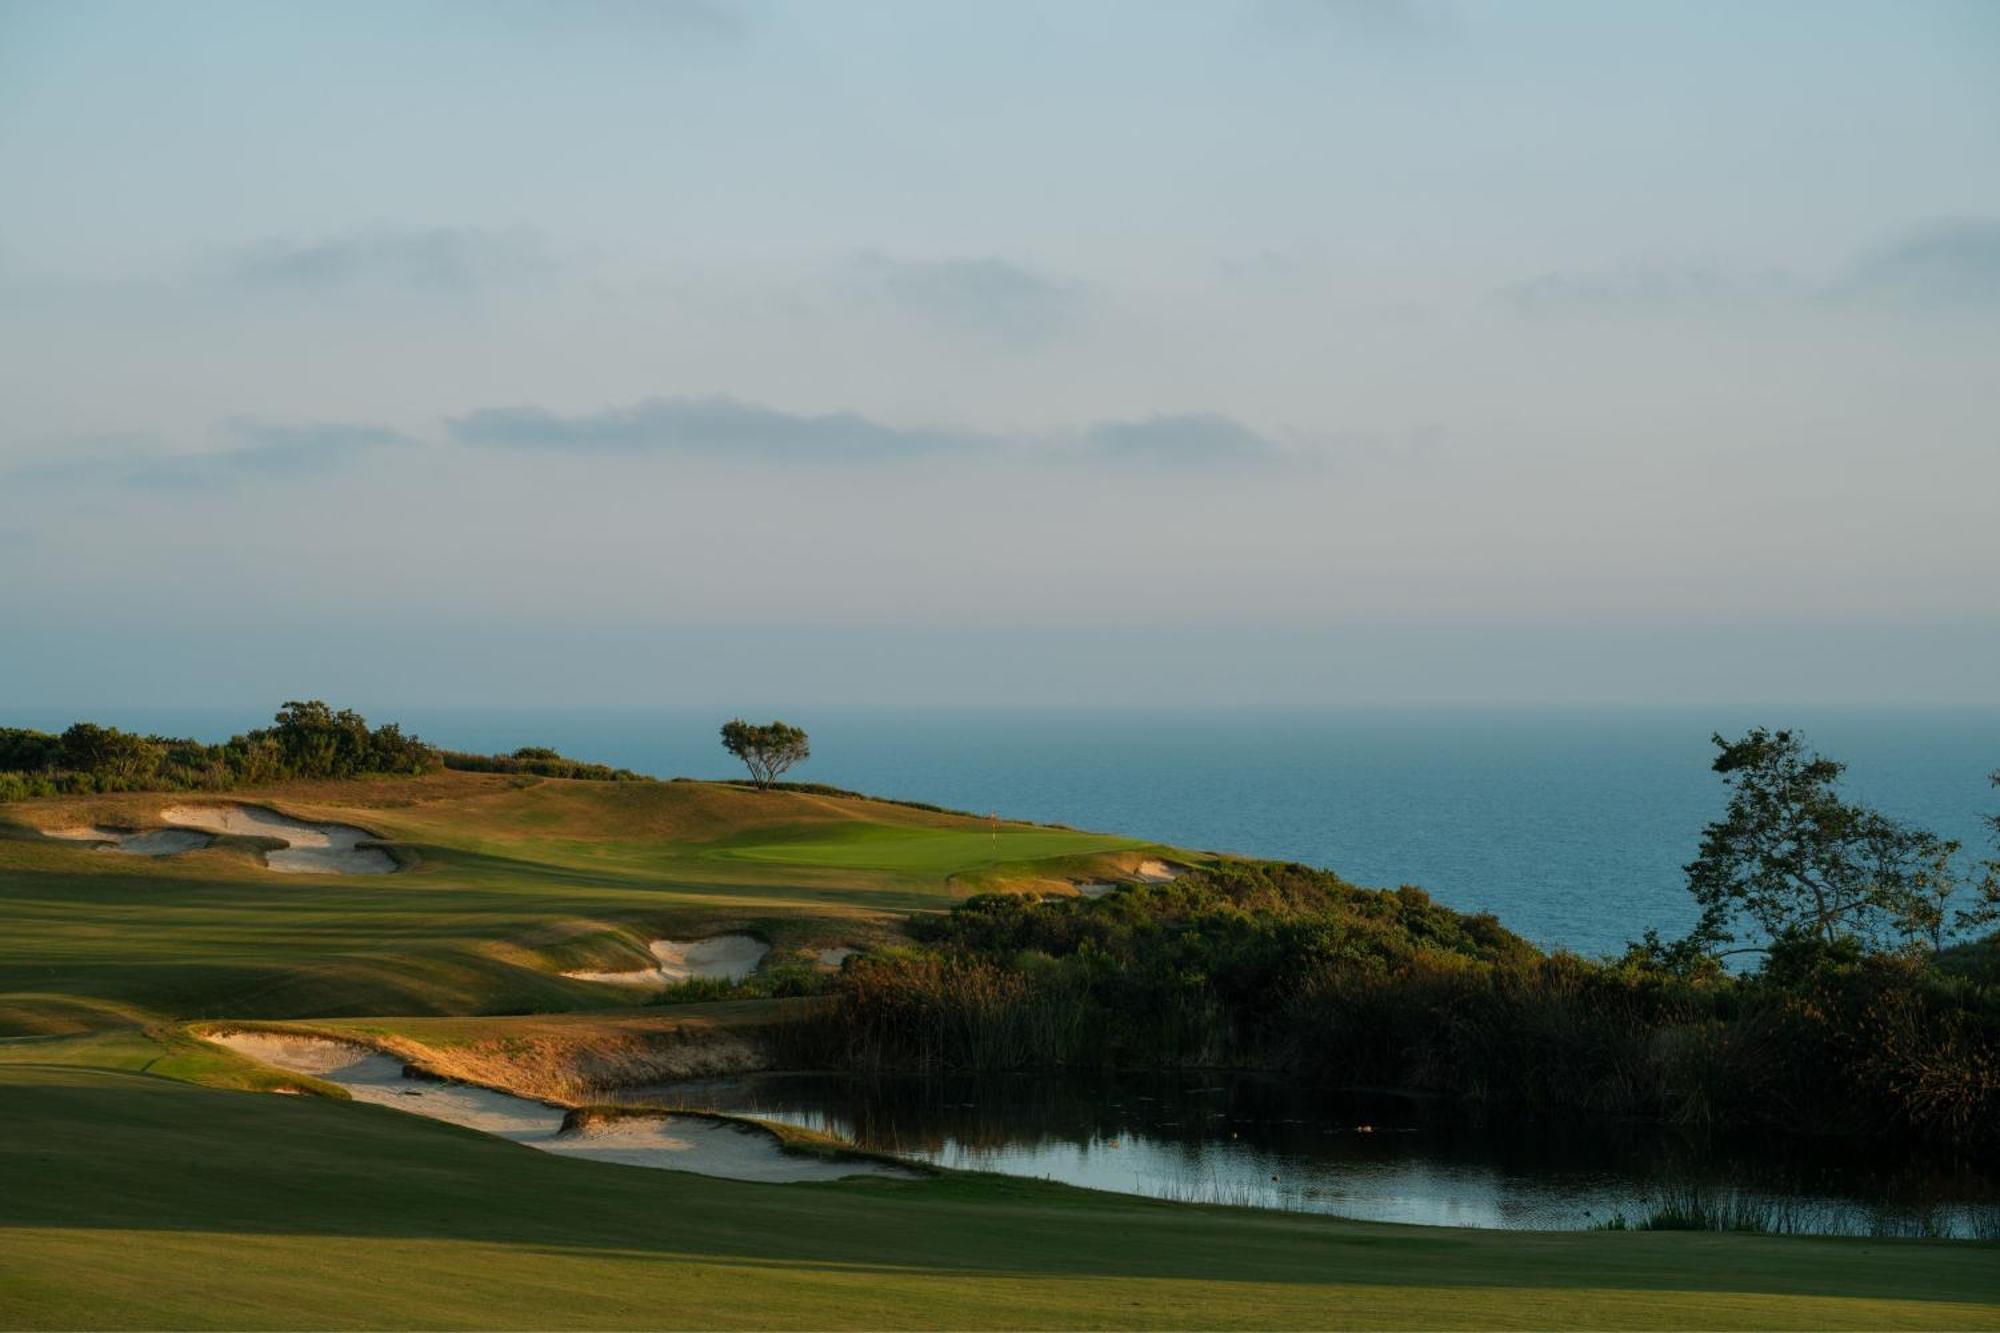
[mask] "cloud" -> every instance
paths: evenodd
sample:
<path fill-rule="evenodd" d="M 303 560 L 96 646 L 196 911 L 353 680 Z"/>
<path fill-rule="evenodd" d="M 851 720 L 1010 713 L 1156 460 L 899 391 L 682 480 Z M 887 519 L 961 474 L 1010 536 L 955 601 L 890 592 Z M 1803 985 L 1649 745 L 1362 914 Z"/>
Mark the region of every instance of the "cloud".
<path fill-rule="evenodd" d="M 1555 270 L 1497 289 L 1495 302 L 1527 317 L 1586 315 L 1661 315 L 1753 306 L 1807 308 L 1837 304 L 1928 312 L 2000 309 L 2000 219 L 1969 218 L 1928 223 L 1861 252 L 1836 279 L 1812 281 L 1778 270 L 1745 273 L 1714 263 L 1641 260 L 1599 269 Z"/>
<path fill-rule="evenodd" d="M 1087 289 L 1079 282 L 1060 279 L 998 257 L 911 261 L 870 253 L 856 260 L 853 273 L 859 283 L 883 295 L 899 308 L 936 327 L 1021 347 L 1041 345 L 1064 333 L 1078 320 L 1087 302 Z"/>
<path fill-rule="evenodd" d="M 142 489 L 215 488 L 256 481 L 279 482 L 328 476 L 342 471 L 377 449 L 409 447 L 415 442 L 405 434 L 377 425 L 337 422 L 277 424 L 234 418 L 219 425 L 217 432 L 232 443 L 230 447 L 202 453 L 164 454 L 126 442 L 113 451 L 29 465 L 14 470 L 12 477 L 29 482 L 114 486 Z"/>
<path fill-rule="evenodd" d="M 1086 439 L 1093 450 L 1106 458 L 1176 464 L 1243 463 L 1269 461 L 1283 452 L 1277 442 L 1231 418 L 1216 414 L 1157 415 L 1139 420 L 1098 422 L 1087 429 Z"/>
<path fill-rule="evenodd" d="M 1958 219 L 1929 224 L 1863 253 L 1828 293 L 1832 298 L 1921 310 L 2000 308 L 2000 219 Z"/>
<path fill-rule="evenodd" d="M 526 231 L 495 231 L 467 228 L 377 228 L 310 240 L 274 238 L 235 248 L 210 266 L 207 276 L 216 285 L 258 291 L 328 290 L 363 285 L 462 295 L 496 283 L 539 275 L 555 266 L 541 237 Z"/>
<path fill-rule="evenodd" d="M 1716 264 L 1642 260 L 1594 270 L 1554 270 L 1499 288 L 1494 299 L 1519 314 L 1532 317 L 1578 314 L 1660 314 L 1704 309 L 1719 305 L 1766 300 L 1791 293 L 1796 285 L 1787 276 L 1772 271 L 1757 275 L 1735 274 Z"/>
<path fill-rule="evenodd" d="M 1270 460 L 1284 452 L 1277 442 L 1233 419 L 1217 414 L 1164 415 L 1134 420 L 1107 420 L 1033 437 L 1010 439 L 996 434 L 957 427 L 908 428 L 888 425 L 854 413 L 795 414 L 722 396 L 652 398 L 628 407 L 567 416 L 532 407 L 483 409 L 448 422 L 452 437 L 465 445 L 599 454 L 682 453 L 787 461 L 882 462 L 929 456 L 993 457 L 1050 462 L 1089 461 L 1197 464 Z"/>
<path fill-rule="evenodd" d="M 949 430 L 917 430 L 888 426 L 850 412 L 813 415 L 794 414 L 721 396 L 652 398 L 629 407 L 566 417 L 533 407 L 483 409 L 448 423 L 453 438 L 470 445 L 600 452 L 672 451 L 799 459 L 906 457 L 923 452 L 991 443 L 982 437 Z"/>

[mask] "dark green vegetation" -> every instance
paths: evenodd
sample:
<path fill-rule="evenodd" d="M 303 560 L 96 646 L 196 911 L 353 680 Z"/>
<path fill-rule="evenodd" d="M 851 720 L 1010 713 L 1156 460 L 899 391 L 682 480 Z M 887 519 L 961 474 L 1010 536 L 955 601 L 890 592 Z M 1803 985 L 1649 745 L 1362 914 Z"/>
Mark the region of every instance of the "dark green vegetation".
<path fill-rule="evenodd" d="M 1939 1056 L 1943 1109 L 1963 1102 L 1951 1081 L 1991 1041 L 1989 981 L 1946 974 L 1927 954 L 1779 947 L 1745 978 L 1642 955 L 1607 965 L 1543 956 L 1489 919 L 1454 914 L 1415 891 L 1361 891 L 1319 871 L 1214 859 L 1113 837 L 980 819 L 790 786 L 561 780 L 526 769 L 469 773 L 435 768 L 259 782 L 239 798 L 374 832 L 406 868 L 388 876 L 274 875 L 242 839 L 164 858 L 119 855 L 41 836 L 45 828 L 150 828 L 176 797 L 87 787 L 0 810 L 0 1325 L 25 1327 L 710 1326 L 2000 1326 L 2000 1269 L 1991 1246 L 1721 1235 L 1468 1233 L 1164 1204 L 976 1176 L 816 1185 L 751 1185 L 563 1159 L 375 1107 L 254 1091 L 303 1084 L 198 1041 L 190 1020 L 285 1020 L 381 1046 L 438 1072 L 566 1099 L 761 1049 L 887 1063 L 1257 1060 L 1327 1079 L 1432 1086 L 1497 1109 L 1647 1106 L 1663 1115 L 1734 1114 L 1636 1097 L 1619 1082 L 1707 1061 L 1742 1078 L 1833 1014 L 1870 1016 L 1870 1053 L 1968 1042 Z M 646 997 L 562 972 L 644 967 L 650 940 L 751 932 L 772 952 L 746 986 Z M 309 769 L 366 761 L 342 714 L 305 714 L 302 726 L 351 738 L 287 750 Z M 1765 1080 L 1744 1095 L 1816 1096 L 1917 1133 L 1913 1102 L 1865 1103 Z M 1840 1078 L 1865 1067 L 1851 1032 L 1819 1053 Z M 1147 857 L 1195 867 L 1177 884 L 1136 883 Z M 871 948 L 834 978 L 815 958 L 833 946 Z M 1070 897 L 1074 881 L 1126 881 L 1100 900 Z"/>
<path fill-rule="evenodd" d="M 315 700 L 285 702 L 270 728 L 256 729 L 216 745 L 190 739 L 130 733 L 88 722 L 77 722 L 59 735 L 18 728 L 0 728 L 0 802 L 45 796 L 147 791 L 220 791 L 292 780 L 332 780 L 379 775 L 416 775 L 439 768 L 589 780 L 650 781 L 629 770 L 569 759 L 545 747 L 524 747 L 507 756 L 483 756 L 435 749 L 391 723 L 371 728 L 360 714 Z"/>
<path fill-rule="evenodd" d="M 1757 973 L 1679 975 L 1635 959 L 1600 964 L 1569 955 L 1545 956 L 1490 920 L 1449 912 L 1416 890 L 1368 891 L 1302 866 L 1223 864 L 1168 884 L 1131 886 L 1100 900 L 987 896 L 912 926 L 924 946 L 854 961 L 836 983 L 843 1005 L 827 1014 L 848 1063 L 870 1069 L 973 1070 L 1092 1066 L 1222 1065 L 1279 1068 L 1324 1084 L 1388 1086 L 1453 1096 L 1473 1109 L 1562 1118 L 1581 1111 L 1707 1124 L 1901 1136 L 1986 1152 L 2000 1146 L 2000 989 L 1908 955 L 1785 946 Z"/>
<path fill-rule="evenodd" d="M 1705 915 L 1691 939 L 1666 946 L 1653 937 L 1616 961 L 1542 954 L 1491 919 L 1449 912 L 1415 889 L 1370 892 L 1308 867 L 1223 863 L 1165 885 L 1130 886 L 1105 899 L 986 897 L 910 927 L 923 947 L 859 961 L 839 979 L 840 1006 L 825 1016 L 847 1064 L 863 1068 L 946 1070 L 1233 1065 L 1283 1069 L 1327 1085 L 1390 1086 L 1451 1096 L 1478 1110 L 1561 1117 L 1579 1110 L 1692 1124 L 1898 1137 L 1984 1153 L 2000 1151 L 2000 986 L 1991 946 L 1945 950 L 1947 922 L 1962 931 L 1990 926 L 1999 896 L 1991 863 L 1976 882 L 1954 869 L 1957 846 L 1842 800 L 1833 786 L 1841 770 L 1786 733 L 1755 732 L 1740 742 L 1717 741 L 1731 801 L 1688 873 Z M 1724 948 L 1764 958 L 1747 974 L 1720 966 Z"/>
<path fill-rule="evenodd" d="M 1690 890 L 1704 912 L 1691 937 L 1662 956 L 1683 967 L 1700 965 L 1732 945 L 1750 953 L 1804 944 L 1875 951 L 1940 952 L 1948 939 L 1989 928 L 2000 916 L 2000 862 L 1988 861 L 1977 880 L 1957 869 L 1961 845 L 1842 798 L 1836 786 L 1845 766 L 1807 751 L 1799 736 L 1759 729 L 1734 742 L 1715 736 L 1720 753 L 1713 766 L 1731 792 L 1725 817 L 1707 827 L 1698 859 L 1687 867 Z"/>
<path fill-rule="evenodd" d="M 522 747 L 507 755 L 483 755 L 454 751 L 439 751 L 439 760 L 444 768 L 463 771 L 514 774 L 588 781 L 654 781 L 650 776 L 627 769 L 568 758 L 548 747 Z"/>
<path fill-rule="evenodd" d="M 292 701 L 282 706 L 270 728 L 253 730 L 216 746 L 181 738 L 139 735 L 86 722 L 75 723 L 59 736 L 23 729 L 0 729 L 0 800 L 53 795 L 133 791 L 216 790 L 294 779 L 336 779 L 379 774 L 417 774 L 436 766 L 436 752 L 392 723 L 372 728 L 353 710 L 334 711 L 320 701 Z"/>
<path fill-rule="evenodd" d="M 720 730 L 722 745 L 732 755 L 745 764 L 755 785 L 768 789 L 784 772 L 811 757 L 807 733 L 801 728 L 776 720 L 764 725 L 751 724 L 739 718 L 725 723 Z"/>

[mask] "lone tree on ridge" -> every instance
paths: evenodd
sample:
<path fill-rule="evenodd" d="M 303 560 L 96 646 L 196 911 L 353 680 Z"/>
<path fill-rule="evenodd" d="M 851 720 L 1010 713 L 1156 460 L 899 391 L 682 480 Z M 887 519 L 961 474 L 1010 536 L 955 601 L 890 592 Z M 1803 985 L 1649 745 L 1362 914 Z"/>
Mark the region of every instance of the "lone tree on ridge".
<path fill-rule="evenodd" d="M 781 774 L 810 756 L 808 734 L 801 728 L 776 720 L 766 725 L 755 725 L 738 718 L 724 724 L 720 731 L 723 748 L 746 764 L 753 781 L 759 788 L 768 788 Z"/>

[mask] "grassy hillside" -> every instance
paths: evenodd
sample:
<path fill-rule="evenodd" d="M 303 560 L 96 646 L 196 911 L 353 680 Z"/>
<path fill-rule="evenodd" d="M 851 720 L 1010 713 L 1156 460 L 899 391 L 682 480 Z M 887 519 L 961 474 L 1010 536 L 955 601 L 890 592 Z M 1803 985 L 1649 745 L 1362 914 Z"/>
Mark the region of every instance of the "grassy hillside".
<path fill-rule="evenodd" d="M 0 1035 L 54 1033 L 150 1019 L 547 1011 L 630 1002 L 631 994 L 560 978 L 561 969 L 641 967 L 648 939 L 749 928 L 783 951 L 883 932 L 909 911 L 945 904 L 971 887 L 1084 872 L 1099 860 L 1152 850 L 1133 840 L 939 814 L 888 803 L 707 784 L 597 783 L 452 772 L 417 778 L 278 785 L 217 798 L 164 794 L 33 800 L 0 807 Z M 166 806 L 216 798 L 266 803 L 296 816 L 356 824 L 388 841 L 411 866 L 400 874 L 368 877 L 272 875 L 240 839 L 166 859 L 116 855 L 41 837 L 38 830 L 80 824 L 145 826 Z"/>

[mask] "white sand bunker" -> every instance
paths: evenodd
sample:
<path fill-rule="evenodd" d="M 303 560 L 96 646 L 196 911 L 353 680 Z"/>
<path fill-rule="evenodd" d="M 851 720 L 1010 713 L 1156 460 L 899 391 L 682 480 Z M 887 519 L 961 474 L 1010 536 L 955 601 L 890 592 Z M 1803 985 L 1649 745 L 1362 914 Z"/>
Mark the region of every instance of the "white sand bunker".
<path fill-rule="evenodd" d="M 662 1114 L 589 1119 L 580 1128 L 564 1130 L 567 1112 L 561 1107 L 472 1086 L 404 1078 L 402 1062 L 366 1048 L 329 1040 L 267 1033 L 241 1032 L 207 1038 L 252 1059 L 294 1073 L 310 1075 L 345 1088 L 356 1100 L 393 1107 L 564 1155 L 633 1166 L 682 1171 L 739 1180 L 790 1182 L 872 1175 L 906 1178 L 918 1174 L 883 1163 L 829 1160 L 785 1152 L 771 1133 L 731 1121 Z"/>
<path fill-rule="evenodd" d="M 396 860 L 380 847 L 360 846 L 374 837 L 363 829 L 345 825 L 302 821 L 262 807 L 239 805 L 219 806 L 174 806 L 160 811 L 166 822 L 215 833 L 273 838 L 287 843 L 287 847 L 265 853 L 265 863 L 271 870 L 288 873 L 387 874 L 397 870 Z"/>
<path fill-rule="evenodd" d="M 655 967 L 623 971 L 570 971 L 562 974 L 571 979 L 639 987 L 663 987 L 699 977 L 739 982 L 751 975 L 769 951 L 768 944 L 747 935 L 729 934 L 696 941 L 656 940 L 649 947 L 658 962 Z"/>
<path fill-rule="evenodd" d="M 1149 858 L 1141 861 L 1133 874 L 1133 878 L 1144 883 L 1162 883 L 1171 882 L 1181 877 L 1187 869 L 1157 858 Z M 1094 899 L 1106 896 L 1119 887 L 1117 882 L 1077 882 L 1074 887 L 1080 896 Z"/>
<path fill-rule="evenodd" d="M 45 830 L 45 837 L 97 844 L 97 850 L 143 856 L 168 856 L 205 847 L 214 840 L 209 835 L 186 829 L 121 830 L 102 826 L 76 826 Z"/>

